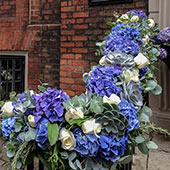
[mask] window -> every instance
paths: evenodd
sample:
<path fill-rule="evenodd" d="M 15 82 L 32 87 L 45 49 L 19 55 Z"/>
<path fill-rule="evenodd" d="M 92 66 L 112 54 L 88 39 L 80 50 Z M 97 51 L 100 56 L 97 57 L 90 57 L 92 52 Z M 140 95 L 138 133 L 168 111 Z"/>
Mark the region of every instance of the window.
<path fill-rule="evenodd" d="M 100 5 L 105 4 L 118 3 L 122 3 L 133 2 L 133 0 L 89 0 L 89 5 Z"/>
<path fill-rule="evenodd" d="M 8 99 L 10 91 L 14 91 L 18 93 L 24 91 L 25 79 L 25 56 L 20 56 L 4 55 L 0 55 L 0 100 Z"/>

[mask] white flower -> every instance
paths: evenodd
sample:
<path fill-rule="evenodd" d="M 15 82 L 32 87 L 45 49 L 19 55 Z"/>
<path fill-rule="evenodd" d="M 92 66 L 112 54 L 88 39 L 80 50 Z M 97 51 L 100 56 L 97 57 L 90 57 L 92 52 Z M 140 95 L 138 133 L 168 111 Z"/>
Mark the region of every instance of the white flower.
<path fill-rule="evenodd" d="M 127 83 L 132 80 L 133 81 L 138 82 L 139 80 L 139 70 L 138 69 L 134 69 L 131 71 L 132 70 L 127 70 L 123 71 L 123 75 L 125 79 L 126 84 Z"/>
<path fill-rule="evenodd" d="M 119 18 L 124 19 L 129 19 L 128 15 L 126 14 L 124 14 Z"/>
<path fill-rule="evenodd" d="M 142 53 L 139 53 L 134 59 L 135 62 L 138 68 L 141 69 L 145 66 L 151 63 L 149 61 Z"/>
<path fill-rule="evenodd" d="M 148 19 L 149 23 L 150 24 L 148 24 L 150 28 L 153 28 L 155 25 L 155 21 L 152 19 Z"/>
<path fill-rule="evenodd" d="M 122 21 L 119 19 L 117 19 L 116 22 L 120 23 Z"/>
<path fill-rule="evenodd" d="M 31 127 L 35 127 L 36 126 L 35 117 L 36 116 L 30 115 L 28 117 L 28 121 Z"/>
<path fill-rule="evenodd" d="M 60 132 L 60 137 L 59 138 L 62 144 L 62 148 L 66 150 L 69 150 L 70 151 L 74 149 L 76 145 L 76 141 L 74 136 L 73 133 L 65 128 L 62 128 Z"/>
<path fill-rule="evenodd" d="M 74 109 L 75 108 L 69 107 L 67 112 L 65 114 L 65 118 L 68 123 L 72 122 L 71 121 L 71 120 L 75 120 L 80 118 L 83 119 L 84 118 L 84 114 L 82 110 L 84 109 L 82 107 L 78 107 Z"/>
<path fill-rule="evenodd" d="M 94 134 L 98 137 L 100 136 L 96 135 L 101 132 L 101 125 L 99 123 L 95 123 L 95 119 L 93 119 L 85 121 L 82 125 L 82 129 L 85 134 Z"/>
<path fill-rule="evenodd" d="M 100 59 L 99 63 L 101 66 L 105 66 L 107 63 L 105 59 L 105 56 L 104 56 Z"/>
<path fill-rule="evenodd" d="M 139 17 L 135 15 L 131 17 L 133 18 L 130 19 L 131 22 L 138 22 L 139 21 Z"/>
<path fill-rule="evenodd" d="M 12 116 L 13 112 L 13 108 L 14 108 L 12 104 L 12 102 L 8 101 L 10 102 L 5 102 L 5 103 L 1 109 L 2 111 L 2 113 L 6 114 L 8 116 Z"/>
<path fill-rule="evenodd" d="M 118 105 L 121 101 L 119 97 L 120 96 L 118 96 L 114 94 L 113 94 L 109 97 L 108 98 L 105 94 L 103 98 L 103 103 L 115 104 Z"/>
<path fill-rule="evenodd" d="M 148 35 L 145 35 L 145 36 L 142 40 L 143 43 L 148 43 L 150 39 Z"/>

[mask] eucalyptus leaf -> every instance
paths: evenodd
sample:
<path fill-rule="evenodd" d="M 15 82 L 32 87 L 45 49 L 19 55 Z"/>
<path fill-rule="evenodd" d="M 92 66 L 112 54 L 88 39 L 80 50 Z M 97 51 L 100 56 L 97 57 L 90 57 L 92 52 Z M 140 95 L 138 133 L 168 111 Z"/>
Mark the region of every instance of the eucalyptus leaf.
<path fill-rule="evenodd" d="M 146 140 L 141 136 L 137 136 L 135 139 L 136 143 L 140 144 L 138 143 L 142 143 Z"/>
<path fill-rule="evenodd" d="M 46 87 L 39 85 L 38 86 L 38 90 L 41 92 L 45 92 L 46 91 Z"/>
<path fill-rule="evenodd" d="M 77 170 L 77 169 L 73 162 L 69 161 L 69 165 L 73 170 Z"/>
<path fill-rule="evenodd" d="M 139 120 L 142 122 L 150 122 L 149 117 L 149 116 L 142 112 L 139 117 Z"/>
<path fill-rule="evenodd" d="M 120 158 L 118 162 L 121 164 L 127 164 L 132 160 L 132 156 L 130 155 L 126 155 L 128 156 L 125 156 L 121 158 Z"/>
<path fill-rule="evenodd" d="M 144 106 L 142 110 L 142 112 L 143 112 L 149 117 L 153 116 L 152 115 L 152 111 L 148 106 Z"/>
<path fill-rule="evenodd" d="M 76 157 L 77 156 L 76 152 L 72 151 L 74 152 L 70 152 L 72 153 L 70 154 L 68 159 L 70 160 L 68 161 L 73 161 Z"/>
<path fill-rule="evenodd" d="M 51 147 L 52 146 L 56 143 L 58 136 L 59 132 L 59 128 L 57 124 L 58 123 L 53 123 L 53 124 L 49 122 L 48 121 L 48 126 L 47 130 L 48 134 L 48 139 L 50 143 Z"/>
<path fill-rule="evenodd" d="M 86 84 L 88 81 L 89 77 L 89 73 L 84 73 L 83 76 L 83 80 Z"/>
<path fill-rule="evenodd" d="M 146 87 L 150 87 L 150 90 L 152 90 L 156 88 L 157 84 L 158 83 L 154 80 L 148 80 L 146 85 L 148 86 Z"/>
<path fill-rule="evenodd" d="M 30 127 L 29 129 L 25 134 L 25 141 L 28 142 L 32 140 L 35 140 L 36 134 L 36 130 L 35 129 Z"/>
<path fill-rule="evenodd" d="M 6 152 L 8 157 L 11 158 L 15 156 L 15 150 L 13 149 L 7 149 Z"/>
<path fill-rule="evenodd" d="M 22 165 L 23 164 L 19 161 L 17 161 L 16 167 L 18 168 L 16 169 L 21 169 Z"/>
<path fill-rule="evenodd" d="M 157 144 L 152 141 L 148 141 L 147 143 L 146 141 L 146 144 L 149 150 L 150 149 L 158 149 L 158 146 L 156 145 Z"/>
<path fill-rule="evenodd" d="M 15 123 L 15 132 L 20 132 L 20 131 L 22 127 L 22 125 L 20 123 L 16 122 Z"/>
<path fill-rule="evenodd" d="M 138 144 L 138 149 L 144 154 L 148 154 L 149 150 L 145 142 L 143 143 Z"/>
<path fill-rule="evenodd" d="M 156 95 L 160 95 L 162 93 L 162 89 L 160 85 L 157 85 L 152 91 L 152 93 Z"/>

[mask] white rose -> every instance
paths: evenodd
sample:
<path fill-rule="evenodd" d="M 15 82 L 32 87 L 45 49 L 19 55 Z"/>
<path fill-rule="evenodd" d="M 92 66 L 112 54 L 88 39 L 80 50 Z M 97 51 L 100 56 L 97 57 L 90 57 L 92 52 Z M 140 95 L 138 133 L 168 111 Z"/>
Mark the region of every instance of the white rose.
<path fill-rule="evenodd" d="M 138 68 L 141 69 L 145 66 L 151 63 L 149 61 L 142 53 L 139 53 L 134 59 L 135 62 Z"/>
<path fill-rule="evenodd" d="M 126 14 L 124 14 L 119 18 L 124 19 L 129 19 L 128 15 Z"/>
<path fill-rule="evenodd" d="M 135 15 L 131 17 L 133 18 L 130 19 L 131 22 L 138 22 L 139 21 L 139 17 Z"/>
<path fill-rule="evenodd" d="M 148 24 L 150 28 L 153 28 L 155 25 L 155 21 L 152 19 L 148 19 L 149 23 L 150 24 Z"/>
<path fill-rule="evenodd" d="M 143 43 L 148 43 L 150 39 L 148 35 L 145 35 L 145 36 L 142 40 Z"/>
<path fill-rule="evenodd" d="M 30 115 L 28 117 L 28 121 L 31 127 L 35 127 L 36 126 L 35 117 L 36 116 Z"/>
<path fill-rule="evenodd" d="M 133 81 L 138 82 L 139 80 L 139 70 L 138 69 L 134 69 L 131 71 L 132 70 L 127 70 L 123 71 L 123 75 L 125 79 L 126 84 L 127 83 L 132 80 Z"/>
<path fill-rule="evenodd" d="M 8 116 L 12 116 L 13 114 L 13 108 L 14 108 L 12 104 L 12 102 L 8 101 L 10 102 L 5 102 L 5 103 L 1 109 L 2 111 L 2 113 L 6 114 Z"/>
<path fill-rule="evenodd" d="M 99 63 L 101 66 L 105 66 L 107 63 L 105 59 L 105 56 L 104 56 L 100 59 Z"/>
<path fill-rule="evenodd" d="M 104 95 L 103 99 L 103 103 L 115 104 L 118 105 L 121 101 L 119 97 L 120 96 L 118 96 L 114 94 L 113 94 L 109 97 L 108 97 Z"/>
<path fill-rule="evenodd" d="M 75 108 L 69 107 L 67 112 L 65 114 L 65 118 L 68 123 L 72 122 L 71 121 L 71 120 L 75 120 L 80 118 L 83 119 L 84 118 L 84 114 L 82 110 L 84 109 L 82 107 L 78 107 L 74 109 Z"/>
<path fill-rule="evenodd" d="M 65 128 L 62 128 L 60 132 L 60 137 L 59 138 L 62 144 L 62 148 L 66 150 L 69 150 L 70 151 L 74 149 L 76 145 L 76 141 L 74 136 L 73 133 Z"/>
<path fill-rule="evenodd" d="M 95 119 L 93 119 L 85 121 L 82 125 L 82 129 L 85 134 L 95 134 L 98 138 L 98 135 L 97 134 L 101 132 L 101 125 L 99 123 L 95 123 Z"/>

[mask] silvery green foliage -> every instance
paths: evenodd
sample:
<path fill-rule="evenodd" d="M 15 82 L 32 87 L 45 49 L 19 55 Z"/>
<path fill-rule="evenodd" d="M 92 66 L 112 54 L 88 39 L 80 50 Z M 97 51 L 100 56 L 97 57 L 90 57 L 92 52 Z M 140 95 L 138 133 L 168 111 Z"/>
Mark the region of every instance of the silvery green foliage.
<path fill-rule="evenodd" d="M 120 66 L 125 67 L 129 69 L 134 67 L 135 65 L 135 63 L 132 55 L 129 55 L 118 50 L 114 50 L 116 51 L 110 51 L 105 57 L 106 62 L 111 65 L 122 65 Z"/>
<path fill-rule="evenodd" d="M 13 112 L 13 113 L 16 117 L 17 116 L 23 115 L 26 111 L 28 109 L 22 104 L 18 104 L 14 107 Z"/>
<path fill-rule="evenodd" d="M 124 115 L 120 113 L 119 108 L 118 109 L 117 105 L 111 105 L 107 103 L 104 104 L 104 109 L 103 113 L 95 115 L 96 122 L 101 124 L 102 128 L 102 132 L 100 132 L 104 135 L 108 135 L 108 134 L 117 138 L 122 138 L 125 134 L 126 131 L 128 127 L 128 121 Z"/>
<path fill-rule="evenodd" d="M 129 102 L 133 104 L 135 105 L 133 106 L 141 107 L 143 104 L 143 97 L 140 90 L 140 85 L 133 81 L 131 81 L 126 85 L 124 82 L 123 87 L 123 92 L 121 94 L 121 98 L 123 98 L 127 100 Z"/>

